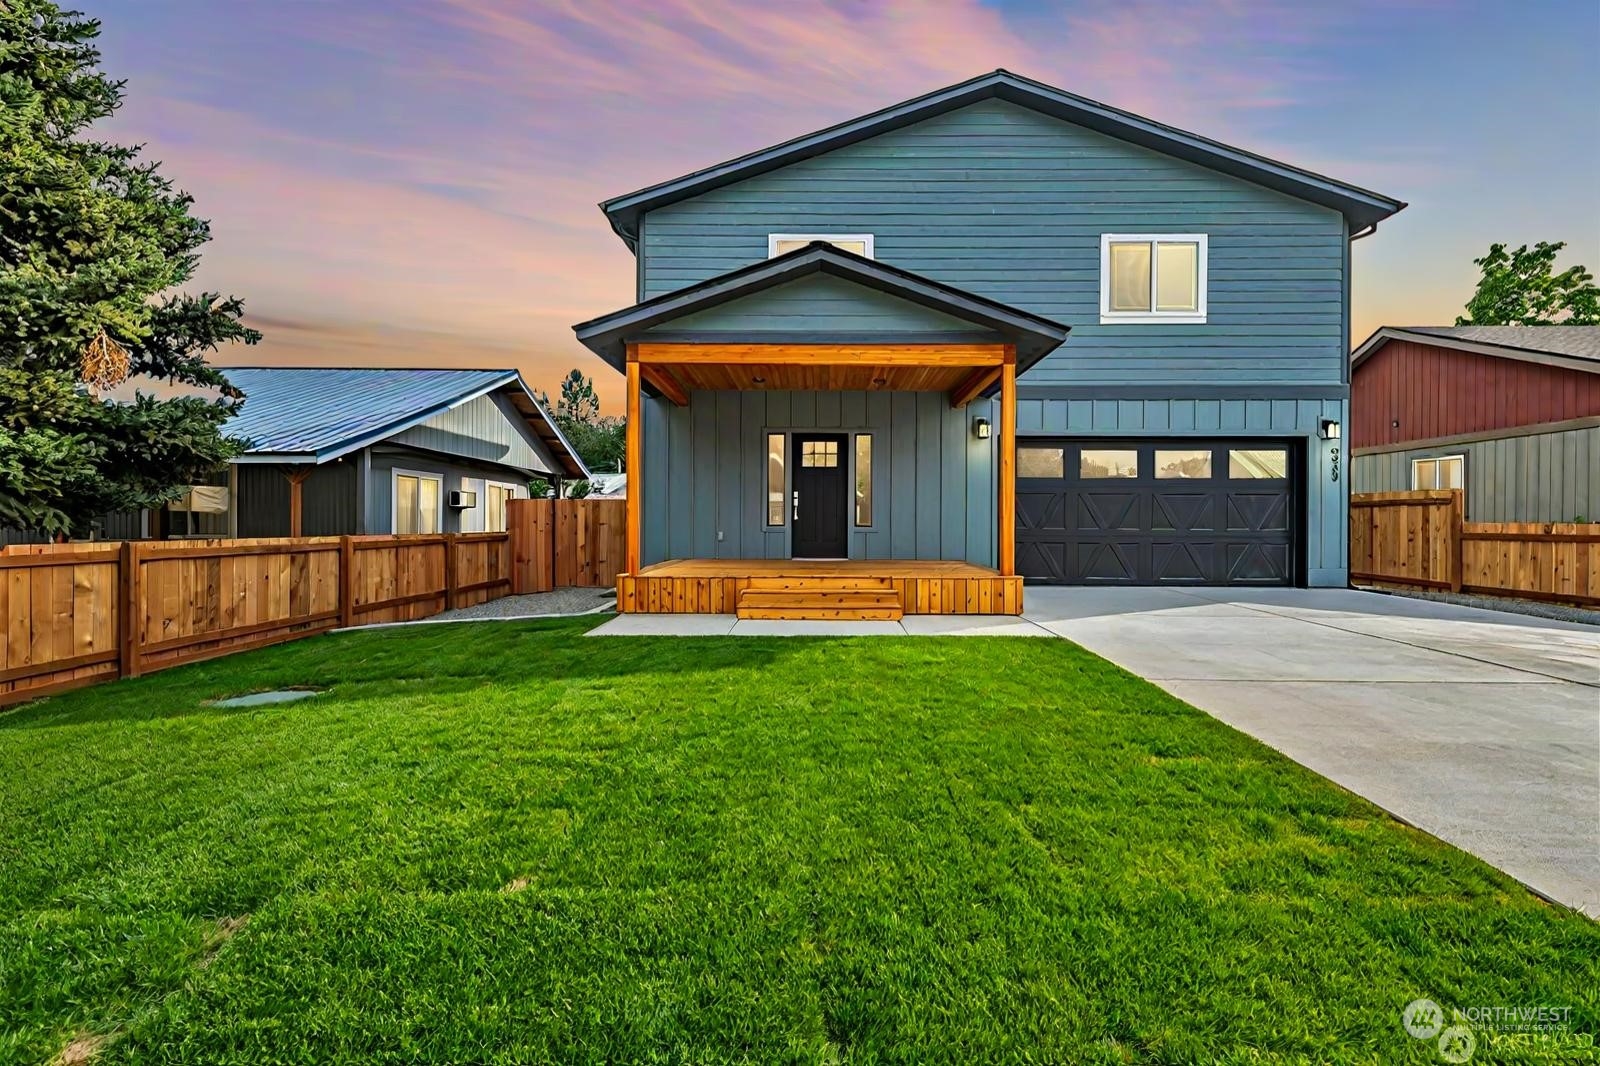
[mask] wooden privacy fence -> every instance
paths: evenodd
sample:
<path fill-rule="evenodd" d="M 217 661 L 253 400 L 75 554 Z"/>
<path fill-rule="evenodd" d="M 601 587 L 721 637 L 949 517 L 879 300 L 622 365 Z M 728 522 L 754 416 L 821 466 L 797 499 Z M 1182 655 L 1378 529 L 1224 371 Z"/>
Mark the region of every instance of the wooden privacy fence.
<path fill-rule="evenodd" d="M 1350 503 L 1350 573 L 1353 582 L 1417 587 L 1600 606 L 1600 524 L 1550 523 L 1465 523 L 1461 490 L 1421 490 L 1352 495 Z"/>
<path fill-rule="evenodd" d="M 545 592 L 558 587 L 614 587 L 625 559 L 626 500 L 620 499 L 543 500 L 508 500 L 507 521 L 511 537 L 516 592 Z"/>
<path fill-rule="evenodd" d="M 512 590 L 511 545 L 508 533 L 400 536 L 360 536 L 219 541 L 130 541 L 121 543 L 14 546 L 0 554 L 0 608 L 6 621 L 0 633 L 0 706 L 78 685 L 138 674 L 358 624 L 412 620 L 505 595 Z"/>

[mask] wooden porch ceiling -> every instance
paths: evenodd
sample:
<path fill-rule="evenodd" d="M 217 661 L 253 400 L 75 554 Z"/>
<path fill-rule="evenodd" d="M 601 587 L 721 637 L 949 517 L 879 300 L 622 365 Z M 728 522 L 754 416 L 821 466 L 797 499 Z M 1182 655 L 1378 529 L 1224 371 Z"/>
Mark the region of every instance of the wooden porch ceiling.
<path fill-rule="evenodd" d="M 748 344 L 637 343 L 629 353 L 640 366 L 642 378 L 675 405 L 686 405 L 691 390 L 785 390 L 936 391 L 949 393 L 952 406 L 962 407 L 1000 378 L 1002 366 L 1015 362 L 1014 347 L 1000 344 Z"/>

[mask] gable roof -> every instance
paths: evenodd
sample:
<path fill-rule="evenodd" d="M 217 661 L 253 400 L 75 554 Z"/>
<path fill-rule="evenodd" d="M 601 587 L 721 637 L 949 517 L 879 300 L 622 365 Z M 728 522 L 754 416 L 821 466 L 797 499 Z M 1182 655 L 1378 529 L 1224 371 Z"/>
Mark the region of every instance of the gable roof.
<path fill-rule="evenodd" d="M 1541 326 L 1510 325 L 1506 326 L 1435 326 L 1381 327 L 1352 353 L 1352 369 L 1361 365 L 1391 339 L 1407 340 L 1478 354 L 1600 373 L 1600 325 L 1588 326 L 1545 325 Z"/>
<path fill-rule="evenodd" d="M 649 210 L 958 109 L 982 100 L 1001 99 L 1134 144 L 1205 166 L 1341 212 L 1354 230 L 1370 227 L 1407 206 L 1401 201 L 1134 114 L 1001 69 L 868 114 L 701 170 L 604 201 L 601 206 L 615 230 L 631 248 L 636 248 L 639 217 Z"/>
<path fill-rule="evenodd" d="M 814 241 L 803 248 L 742 267 L 694 285 L 671 292 L 573 326 L 577 339 L 618 371 L 625 370 L 626 340 L 656 326 L 783 284 L 817 274 L 833 276 L 969 322 L 977 329 L 991 331 L 1016 347 L 1019 374 L 1060 345 L 1068 335 L 1070 327 L 1017 308 L 843 250 L 825 242 Z M 760 334 L 743 334 L 742 341 L 759 343 Z"/>
<path fill-rule="evenodd" d="M 524 417 L 524 427 L 556 461 L 561 476 L 587 478 L 588 470 L 547 412 L 531 394 L 516 370 L 467 370 L 268 367 L 224 367 L 223 372 L 247 397 L 238 414 L 225 425 L 225 432 L 252 442 L 241 462 L 293 461 L 323 463 L 383 440 L 478 397 L 492 393 L 503 393 Z"/>

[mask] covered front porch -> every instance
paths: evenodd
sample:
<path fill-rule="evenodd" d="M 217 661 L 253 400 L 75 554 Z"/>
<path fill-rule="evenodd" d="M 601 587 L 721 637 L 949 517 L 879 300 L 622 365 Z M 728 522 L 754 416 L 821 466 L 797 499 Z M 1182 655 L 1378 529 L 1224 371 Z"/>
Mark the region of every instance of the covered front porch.
<path fill-rule="evenodd" d="M 1015 572 L 1015 450 L 1017 374 L 1064 338 L 1065 328 L 828 246 L 815 245 L 577 327 L 579 338 L 626 374 L 628 506 L 624 569 L 618 584 L 618 611 L 625 613 L 728 613 L 751 619 L 897 620 L 904 614 L 1020 614 L 1023 588 Z"/>

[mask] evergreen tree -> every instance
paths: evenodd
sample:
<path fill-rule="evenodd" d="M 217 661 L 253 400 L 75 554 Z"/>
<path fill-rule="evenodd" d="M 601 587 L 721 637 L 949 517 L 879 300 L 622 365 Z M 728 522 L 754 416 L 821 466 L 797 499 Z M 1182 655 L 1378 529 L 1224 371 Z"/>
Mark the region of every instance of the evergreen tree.
<path fill-rule="evenodd" d="M 242 443 L 225 436 L 221 428 L 243 396 L 205 361 L 205 353 L 231 342 L 256 343 L 260 335 L 242 324 L 242 302 L 234 297 L 176 292 L 197 270 L 197 248 L 209 238 L 209 224 L 191 215 L 192 198 L 180 191 L 134 148 L 105 143 L 88 136 L 89 127 L 120 107 L 124 84 L 98 71 L 98 22 L 46 0 L 0 0 L 0 370 L 0 523 L 51 534 L 84 534 L 95 515 L 161 505 L 238 453 Z M 216 398 L 193 395 L 112 402 L 105 391 L 134 375 L 202 389 Z"/>

